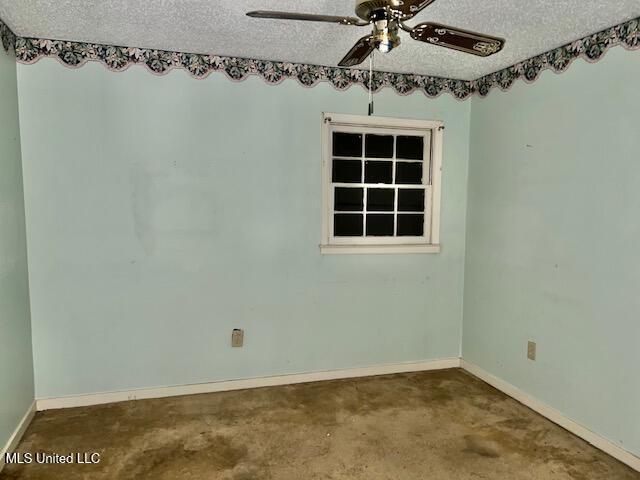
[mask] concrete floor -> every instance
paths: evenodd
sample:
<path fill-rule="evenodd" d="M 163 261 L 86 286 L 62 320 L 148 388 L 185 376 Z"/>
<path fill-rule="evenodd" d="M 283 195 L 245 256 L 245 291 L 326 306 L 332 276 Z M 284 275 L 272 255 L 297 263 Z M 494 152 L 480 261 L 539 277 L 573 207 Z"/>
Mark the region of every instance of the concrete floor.
<path fill-rule="evenodd" d="M 129 402 L 38 413 L 18 449 L 22 452 L 100 452 L 102 461 L 97 465 L 7 465 L 1 475 L 1 479 L 223 479 L 227 480 L 300 479 L 479 480 L 589 479 L 640 480 L 639 474 L 462 370 L 448 370 L 170 398 Z"/>

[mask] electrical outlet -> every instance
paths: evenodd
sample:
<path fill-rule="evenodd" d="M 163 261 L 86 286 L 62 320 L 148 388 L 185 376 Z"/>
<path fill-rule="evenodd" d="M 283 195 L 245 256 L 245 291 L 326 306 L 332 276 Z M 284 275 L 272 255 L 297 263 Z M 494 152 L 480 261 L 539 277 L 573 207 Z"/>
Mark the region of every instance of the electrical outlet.
<path fill-rule="evenodd" d="M 531 341 L 528 342 L 527 351 L 527 358 L 533 361 L 537 360 L 536 359 L 536 352 L 537 346 L 535 342 Z"/>
<path fill-rule="evenodd" d="M 232 333 L 232 337 L 231 346 L 234 347 L 241 347 L 243 346 L 243 342 L 244 332 L 242 329 L 234 329 Z"/>

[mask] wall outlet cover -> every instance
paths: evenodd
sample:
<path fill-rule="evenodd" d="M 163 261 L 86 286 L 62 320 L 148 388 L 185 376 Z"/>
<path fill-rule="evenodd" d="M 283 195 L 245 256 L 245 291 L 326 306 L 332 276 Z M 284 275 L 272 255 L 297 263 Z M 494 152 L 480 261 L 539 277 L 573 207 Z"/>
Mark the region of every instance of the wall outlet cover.
<path fill-rule="evenodd" d="M 241 347 L 243 346 L 243 342 L 244 332 L 242 329 L 234 329 L 232 333 L 232 339 L 231 346 L 234 347 Z"/>
<path fill-rule="evenodd" d="M 534 361 L 536 360 L 536 352 L 537 346 L 535 342 L 531 341 L 528 342 L 527 351 L 527 358 Z"/>

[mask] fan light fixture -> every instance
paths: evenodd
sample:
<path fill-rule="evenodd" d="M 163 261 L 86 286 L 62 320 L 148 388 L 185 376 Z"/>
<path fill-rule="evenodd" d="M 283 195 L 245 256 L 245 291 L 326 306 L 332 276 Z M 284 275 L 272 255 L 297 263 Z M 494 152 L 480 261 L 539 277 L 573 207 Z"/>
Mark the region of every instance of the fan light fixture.
<path fill-rule="evenodd" d="M 373 30 L 372 39 L 373 44 L 381 53 L 387 53 L 400 44 L 401 40 L 398 34 L 399 27 L 397 22 L 394 20 L 386 18 L 386 11 L 382 11 L 385 13 L 385 18 L 373 21 L 374 32 Z"/>

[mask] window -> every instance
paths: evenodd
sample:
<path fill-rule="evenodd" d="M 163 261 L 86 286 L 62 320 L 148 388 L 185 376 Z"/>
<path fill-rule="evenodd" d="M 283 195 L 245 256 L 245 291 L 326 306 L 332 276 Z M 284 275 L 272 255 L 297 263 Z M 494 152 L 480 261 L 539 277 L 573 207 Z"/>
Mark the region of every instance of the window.
<path fill-rule="evenodd" d="M 323 117 L 323 235 L 321 253 L 433 253 L 439 251 L 440 180 L 443 130 L 443 122 L 332 114 L 325 113 Z"/>

